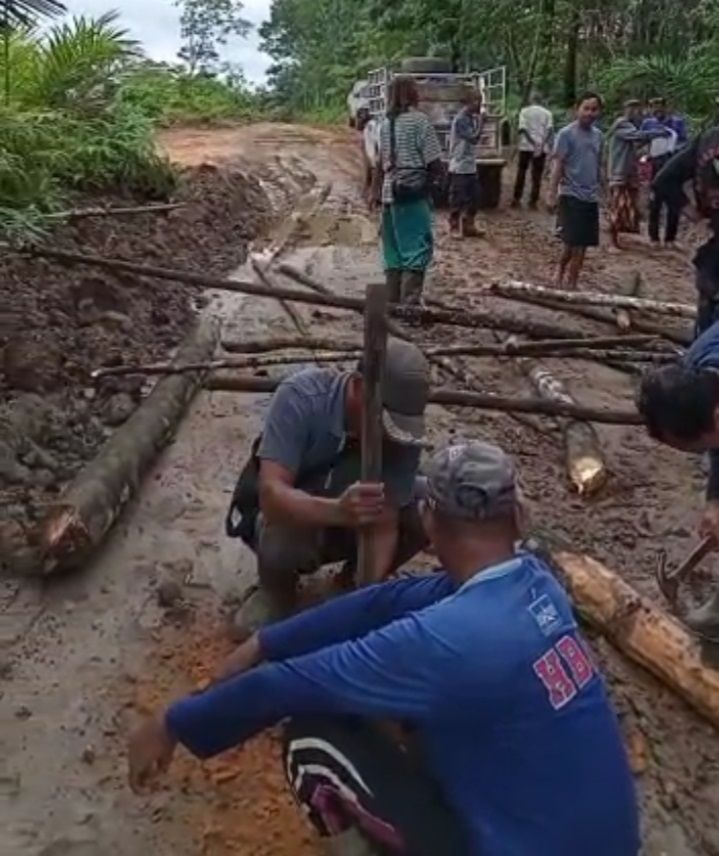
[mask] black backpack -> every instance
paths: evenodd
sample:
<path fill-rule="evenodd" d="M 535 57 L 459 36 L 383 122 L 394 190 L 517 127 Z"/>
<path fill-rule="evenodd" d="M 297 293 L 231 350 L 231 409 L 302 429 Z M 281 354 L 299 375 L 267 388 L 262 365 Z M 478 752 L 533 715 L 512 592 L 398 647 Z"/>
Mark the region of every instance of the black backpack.
<path fill-rule="evenodd" d="M 702 214 L 709 216 L 712 211 L 719 210 L 719 126 L 715 126 L 702 134 L 697 143 L 697 164 L 695 174 L 695 190 L 697 205 Z"/>

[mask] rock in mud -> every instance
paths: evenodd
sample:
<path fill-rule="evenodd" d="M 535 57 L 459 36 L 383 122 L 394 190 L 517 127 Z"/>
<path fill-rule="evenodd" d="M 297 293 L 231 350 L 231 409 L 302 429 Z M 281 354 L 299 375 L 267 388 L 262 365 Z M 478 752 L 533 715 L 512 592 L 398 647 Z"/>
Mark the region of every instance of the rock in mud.
<path fill-rule="evenodd" d="M 125 422 L 132 414 L 136 408 L 136 404 L 130 395 L 124 392 L 119 392 L 110 397 L 103 407 L 102 414 L 102 419 L 105 424 L 113 427 L 118 426 Z"/>
<path fill-rule="evenodd" d="M 60 352 L 37 337 L 25 334 L 18 334 L 9 340 L 3 349 L 2 366 L 8 385 L 18 390 L 30 392 L 46 391 L 55 387 L 59 379 L 62 360 Z"/>
<path fill-rule="evenodd" d="M 167 609 L 175 606 L 182 601 L 183 597 L 182 587 L 175 580 L 169 579 L 165 579 L 159 584 L 157 592 L 157 600 L 160 607 Z"/>

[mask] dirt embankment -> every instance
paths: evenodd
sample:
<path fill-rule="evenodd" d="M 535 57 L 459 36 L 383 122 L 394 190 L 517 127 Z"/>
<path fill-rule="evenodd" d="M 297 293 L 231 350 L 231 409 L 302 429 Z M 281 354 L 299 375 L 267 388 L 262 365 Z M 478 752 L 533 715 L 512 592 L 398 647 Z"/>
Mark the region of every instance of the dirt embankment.
<path fill-rule="evenodd" d="M 185 333 L 203 299 L 192 286 L 77 267 L 65 267 L 53 261 L 8 256 L 2 262 L 0 277 L 0 419 L 0 522 L 32 519 L 93 454 L 115 428 L 127 419 L 148 389 L 141 376 L 92 382 L 89 375 L 93 368 L 167 358 Z M 266 229 L 272 215 L 270 200 L 258 178 L 239 167 L 205 165 L 186 170 L 176 197 L 184 206 L 163 214 L 86 218 L 60 227 L 52 237 L 52 245 L 208 273 L 222 274 L 246 260 L 248 242 Z M 107 198 L 87 200 L 86 204 L 126 205 L 128 200 Z"/>

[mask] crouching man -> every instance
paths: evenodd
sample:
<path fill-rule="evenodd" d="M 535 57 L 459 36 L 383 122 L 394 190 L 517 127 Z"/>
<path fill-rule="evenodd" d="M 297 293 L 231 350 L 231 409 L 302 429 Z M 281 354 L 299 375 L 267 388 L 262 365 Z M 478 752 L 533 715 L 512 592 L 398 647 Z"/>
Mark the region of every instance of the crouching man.
<path fill-rule="evenodd" d="M 314 572 L 328 563 L 346 561 L 350 576 L 355 565 L 357 532 L 361 527 L 374 527 L 374 573 L 377 581 L 417 553 L 426 542 L 419 517 L 415 485 L 424 433 L 424 415 L 429 389 L 429 365 L 420 350 L 409 342 L 389 339 L 382 385 L 384 443 L 382 484 L 359 483 L 363 384 L 361 373 L 319 369 L 300 372 L 283 381 L 273 397 L 261 435 L 239 481 L 227 523 L 228 533 L 241 536 L 257 555 L 260 590 L 242 607 L 236 619 L 238 636 L 252 630 L 265 621 L 291 612 L 296 605 L 298 575 Z"/>
<path fill-rule="evenodd" d="M 170 763 L 178 742 L 200 757 L 215 756 L 288 717 L 284 766 L 290 787 L 321 835 L 332 838 L 335 854 L 363 852 L 433 856 L 636 856 L 639 849 L 637 810 L 632 780 L 616 720 L 601 679 L 579 633 L 566 595 L 542 560 L 514 548 L 519 536 L 518 491 L 512 462 L 499 448 L 479 442 L 445 448 L 431 462 L 422 519 L 443 570 L 430 576 L 406 578 L 365 588 L 260 630 L 232 655 L 221 681 L 203 693 L 179 701 L 135 732 L 129 746 L 130 784 L 138 790 Z M 403 727 L 401 742 L 376 724 L 385 719 Z"/>

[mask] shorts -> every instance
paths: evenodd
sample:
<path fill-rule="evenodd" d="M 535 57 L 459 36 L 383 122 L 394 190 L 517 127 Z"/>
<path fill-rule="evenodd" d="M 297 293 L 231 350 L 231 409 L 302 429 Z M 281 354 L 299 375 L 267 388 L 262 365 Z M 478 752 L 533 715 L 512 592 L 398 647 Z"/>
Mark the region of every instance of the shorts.
<path fill-rule="evenodd" d="M 572 196 L 560 196 L 558 207 L 558 233 L 565 245 L 578 248 L 595 247 L 599 245 L 599 207 L 597 202 L 590 202 L 578 199 Z"/>

